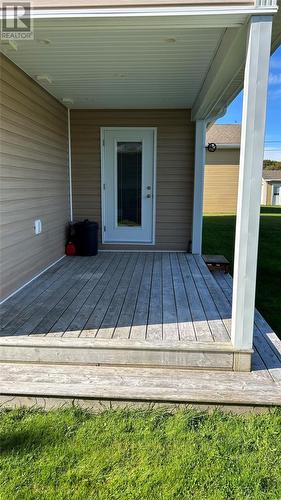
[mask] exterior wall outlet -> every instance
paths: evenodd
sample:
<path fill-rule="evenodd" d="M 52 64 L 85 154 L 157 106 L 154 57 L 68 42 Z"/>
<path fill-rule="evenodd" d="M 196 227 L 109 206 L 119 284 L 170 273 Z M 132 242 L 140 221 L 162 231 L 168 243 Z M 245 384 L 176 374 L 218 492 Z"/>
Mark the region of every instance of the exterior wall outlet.
<path fill-rule="evenodd" d="M 35 235 L 39 235 L 42 231 L 42 223 L 40 219 L 36 220 L 35 219 L 34 226 L 34 231 Z"/>

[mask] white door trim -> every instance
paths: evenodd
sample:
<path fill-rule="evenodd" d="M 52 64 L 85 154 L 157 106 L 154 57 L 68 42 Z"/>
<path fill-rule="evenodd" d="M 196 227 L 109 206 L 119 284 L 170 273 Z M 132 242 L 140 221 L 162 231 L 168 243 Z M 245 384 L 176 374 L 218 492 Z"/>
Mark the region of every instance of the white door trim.
<path fill-rule="evenodd" d="M 155 246 L 156 221 L 156 190 L 157 176 L 156 178 L 157 170 L 157 127 L 132 127 L 116 126 L 114 127 L 100 127 L 100 144 L 101 166 L 101 217 L 102 229 L 101 227 L 102 243 L 104 245 L 134 245 Z M 153 185 L 152 194 L 153 198 L 152 215 L 152 241 L 139 243 L 133 242 L 105 242 L 105 233 L 104 229 L 105 225 L 105 192 L 104 188 L 105 182 L 105 141 L 104 137 L 105 131 L 109 131 L 120 130 L 148 130 L 153 131 Z"/>

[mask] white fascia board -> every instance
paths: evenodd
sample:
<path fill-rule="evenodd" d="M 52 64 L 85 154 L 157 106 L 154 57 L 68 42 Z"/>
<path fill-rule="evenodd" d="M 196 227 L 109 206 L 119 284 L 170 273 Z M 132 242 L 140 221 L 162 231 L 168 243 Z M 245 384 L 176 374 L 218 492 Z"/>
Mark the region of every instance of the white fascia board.
<path fill-rule="evenodd" d="M 227 94 L 227 91 L 233 81 L 238 74 L 244 64 L 245 60 L 247 33 L 247 23 L 239 29 L 235 28 L 228 28 L 223 35 L 221 42 L 200 90 L 194 103 L 192 110 L 192 120 L 204 119 L 208 121 L 218 114 L 217 106 L 222 107 L 223 96 Z"/>
<path fill-rule="evenodd" d="M 61 18 L 109 17 L 144 17 L 167 16 L 208 16 L 245 14 L 245 16 L 257 14 L 273 14 L 278 10 L 276 5 L 269 6 L 258 6 L 246 7 L 220 6 L 184 7 L 154 7 L 104 8 L 49 8 L 51 9 L 38 8 L 32 9 L 32 19 Z"/>
<path fill-rule="evenodd" d="M 281 181 L 281 177 L 278 179 L 267 179 L 263 178 L 264 181 L 268 183 L 273 182 L 273 183 L 275 182 L 280 183 Z"/>

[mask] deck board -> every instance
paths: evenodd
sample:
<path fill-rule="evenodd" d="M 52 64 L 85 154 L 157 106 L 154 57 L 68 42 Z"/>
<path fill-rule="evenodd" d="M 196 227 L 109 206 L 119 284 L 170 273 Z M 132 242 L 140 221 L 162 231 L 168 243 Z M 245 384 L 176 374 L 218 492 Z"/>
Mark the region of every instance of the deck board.
<path fill-rule="evenodd" d="M 180 268 L 177 254 L 173 253 L 171 256 L 171 264 L 173 280 L 173 285 L 174 289 L 178 323 L 179 333 L 180 340 L 187 341 L 196 341 L 195 331 L 192 320 L 190 308 L 187 297 L 184 284 L 183 279 Z"/>
<path fill-rule="evenodd" d="M 66 308 L 59 318 L 58 317 L 49 332 L 49 334 L 55 332 L 67 332 L 69 336 L 70 333 L 66 330 L 72 325 L 70 332 L 80 331 L 78 326 L 78 331 L 72 324 L 73 321 L 79 314 L 91 294 L 92 294 L 108 268 L 112 264 L 113 256 L 108 256 L 109 258 L 97 259 L 91 263 L 89 270 L 89 280 L 83 285 L 82 289 L 78 289 L 74 299 Z"/>
<path fill-rule="evenodd" d="M 90 334 L 95 337 L 100 327 L 113 298 L 127 266 L 129 261 L 124 254 L 118 263 L 117 267 L 114 272 L 111 276 L 107 272 L 107 282 L 105 288 L 100 290 L 101 294 L 96 296 L 96 304 L 84 327 L 82 329 L 81 336 Z"/>
<path fill-rule="evenodd" d="M 151 285 L 151 290 L 149 310 L 147 329 L 147 339 L 151 341 L 158 341 L 163 339 L 163 311 L 162 288 L 162 259 L 161 254 L 157 253 L 154 257 L 154 262 Z"/>
<path fill-rule="evenodd" d="M 199 256 L 195 256 L 193 257 L 197 264 L 200 270 L 205 281 L 205 283 L 219 312 L 226 329 L 230 336 L 231 332 L 231 316 L 232 312 L 231 310 L 231 306 L 229 302 L 222 291 L 214 276 L 208 269 L 203 259 Z"/>
<path fill-rule="evenodd" d="M 4 363 L 0 375 L 0 385 L 1 405 L 13 406 L 13 397 L 24 396 L 18 403 L 22 405 L 27 402 L 29 397 L 33 397 L 32 402 L 36 407 L 38 397 L 44 398 L 42 402 L 46 406 L 47 397 L 64 398 L 60 405 L 65 406 L 68 398 L 72 405 L 79 405 L 79 400 L 99 400 L 104 409 L 105 399 L 113 402 L 124 401 L 130 406 L 129 401 L 136 401 L 184 403 L 215 405 L 229 405 L 237 410 L 237 404 L 243 412 L 243 406 L 281 406 L 281 385 L 266 380 L 261 376 L 251 373 L 243 373 L 204 371 L 192 371 L 168 369 L 153 368 L 101 367 L 81 366 L 78 371 L 76 366 L 31 365 L 25 364 L 10 364 Z"/>
<path fill-rule="evenodd" d="M 58 279 L 53 280 L 51 279 L 48 287 L 43 292 L 38 294 L 36 298 L 13 319 L 9 323 L 0 333 L 6 336 L 11 335 L 22 335 L 31 333 L 34 326 L 36 326 L 38 319 L 41 320 L 43 315 L 47 313 L 47 307 L 51 308 L 64 294 L 67 291 L 69 275 L 73 277 L 81 265 L 79 260 L 75 261 L 73 260 L 68 267 L 68 262 L 65 270 Z"/>
<path fill-rule="evenodd" d="M 58 318 L 60 318 L 64 312 L 73 301 L 77 295 L 87 282 L 89 278 L 89 259 L 87 259 L 86 264 L 82 266 L 82 273 L 75 273 L 75 277 L 71 283 L 71 287 L 66 293 L 52 309 L 46 313 L 39 323 L 35 326 L 31 333 L 32 334 L 46 334 L 46 332 L 55 331 L 56 333 L 57 329 L 53 330 L 52 329 Z M 62 335 L 65 331 L 60 329 L 59 333 Z"/>
<path fill-rule="evenodd" d="M 198 293 L 200 296 L 210 330 L 215 341 L 228 341 L 230 337 L 224 324 L 218 309 L 207 286 L 203 275 L 194 258 L 187 258 L 188 262 Z"/>
<path fill-rule="evenodd" d="M 184 283 L 187 296 L 190 307 L 193 323 L 196 336 L 196 340 L 201 341 L 208 341 L 212 342 L 214 340 L 209 327 L 206 315 L 203 308 L 202 303 L 193 278 L 189 267 L 186 259 L 186 255 L 180 254 L 179 256 L 179 260 Z"/>
<path fill-rule="evenodd" d="M 163 339 L 168 341 L 173 340 L 179 340 L 179 330 L 177 318 L 177 314 L 173 281 L 170 257 L 168 253 L 162 254 L 162 281 L 163 285 L 162 289 L 163 297 Z"/>
<path fill-rule="evenodd" d="M 266 369 L 269 374 L 275 382 L 281 383 L 281 341 L 272 330 L 257 310 L 255 310 L 254 327 L 254 348 Z M 218 272 L 214 273 L 214 278 L 221 287 L 230 304 L 232 300 L 232 279 L 230 275 L 224 275 Z M 262 328 L 259 327 L 262 323 Z"/>
<path fill-rule="evenodd" d="M 133 319 L 130 332 L 130 338 L 136 340 L 146 339 L 148 315 L 149 311 L 150 295 L 152 277 L 154 257 L 154 254 L 148 253 L 146 256 L 146 260 L 140 286 L 137 300 Z"/>
<path fill-rule="evenodd" d="M 94 279 L 94 285 L 91 289 L 87 290 L 85 299 L 80 307 L 79 306 L 81 299 L 77 296 L 76 310 L 76 314 L 71 318 L 71 322 L 67 328 L 66 333 L 70 331 L 76 331 L 83 336 L 87 336 L 87 332 L 83 329 L 91 316 L 102 294 L 106 288 L 111 278 L 114 274 L 119 264 L 121 259 L 121 255 L 115 255 L 109 264 L 109 265 L 102 269 L 100 268 L 97 274 Z"/>
<path fill-rule="evenodd" d="M 129 284 L 122 309 L 120 313 L 118 321 L 114 331 L 113 336 L 116 339 L 128 339 L 130 334 L 130 330 L 132 323 L 136 305 L 140 286 L 144 270 L 145 260 L 145 255 L 140 253 L 133 273 L 131 281 Z"/>
<path fill-rule="evenodd" d="M 112 338 L 115 328 L 117 324 L 131 280 L 133 274 L 136 266 L 138 254 L 136 253 L 131 256 L 129 260 L 125 270 L 119 282 L 106 313 L 98 330 L 96 336 L 99 338 Z"/>
<path fill-rule="evenodd" d="M 0 318 L 0 325 L 3 330 L 11 321 L 15 321 L 16 317 L 26 308 L 42 293 L 55 281 L 61 277 L 65 272 L 68 266 L 72 265 L 75 263 L 70 261 L 66 263 L 64 258 L 33 281 L 1 305 Z"/>

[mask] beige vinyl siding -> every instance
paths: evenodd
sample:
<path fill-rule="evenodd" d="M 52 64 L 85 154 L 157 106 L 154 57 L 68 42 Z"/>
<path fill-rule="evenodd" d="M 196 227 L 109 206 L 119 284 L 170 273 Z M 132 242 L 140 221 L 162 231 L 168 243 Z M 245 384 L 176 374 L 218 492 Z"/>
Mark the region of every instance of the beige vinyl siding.
<path fill-rule="evenodd" d="M 266 205 L 272 205 L 272 201 L 273 187 L 269 182 L 266 182 Z"/>
<path fill-rule="evenodd" d="M 191 236 L 193 196 L 194 129 L 194 125 L 190 120 L 190 111 L 182 110 L 72 110 L 71 116 L 72 158 L 73 186 L 73 198 L 74 218 L 79 219 L 89 218 L 101 224 L 101 171 L 100 148 L 100 127 L 157 127 L 157 132 L 156 233 L 156 246 L 105 245 L 105 248 L 130 248 L 186 250 Z"/>
<path fill-rule="evenodd" d="M 0 242 L 1 260 L 1 299 L 6 297 L 64 254 L 65 234 L 65 227 L 69 217 L 68 185 L 67 134 L 67 110 L 8 59 L 1 55 L 1 118 L 0 122 L 1 144 L 1 170 L 0 174 L 1 184 Z M 33 227 L 35 219 L 42 219 L 42 234 L 35 236 Z"/>
<path fill-rule="evenodd" d="M 204 188 L 204 213 L 235 213 L 237 206 L 238 181 L 239 173 L 239 149 L 218 149 L 215 153 L 206 152 L 206 159 L 205 177 Z"/>

